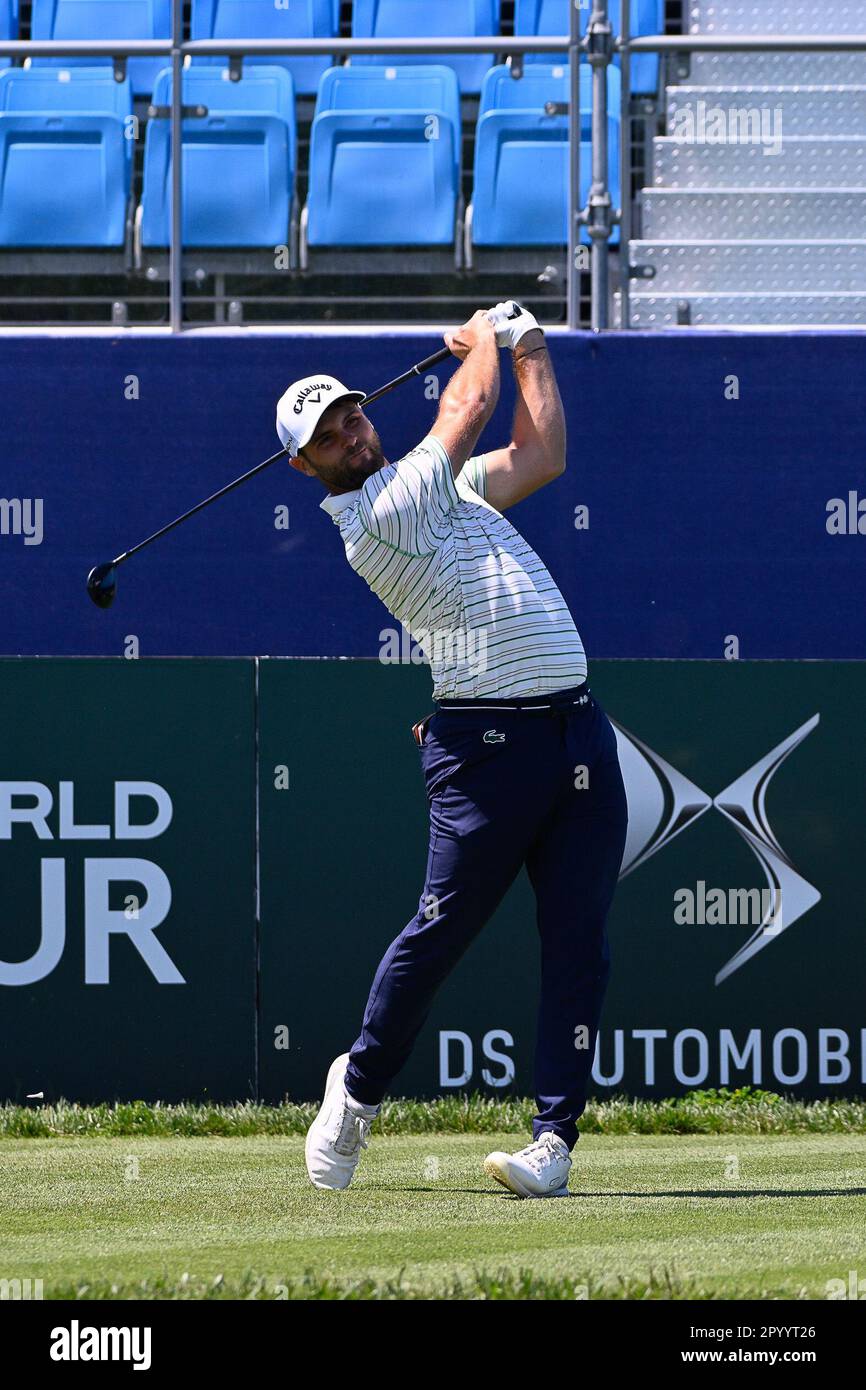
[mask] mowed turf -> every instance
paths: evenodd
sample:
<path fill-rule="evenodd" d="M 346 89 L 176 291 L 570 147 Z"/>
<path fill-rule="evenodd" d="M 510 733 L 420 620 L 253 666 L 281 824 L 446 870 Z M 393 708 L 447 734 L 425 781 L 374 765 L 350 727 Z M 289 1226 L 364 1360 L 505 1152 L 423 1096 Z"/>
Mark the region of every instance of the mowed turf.
<path fill-rule="evenodd" d="M 866 1266 L 866 1135 L 754 1136 L 584 1136 L 576 1147 L 569 1199 L 524 1201 L 484 1177 L 482 1159 L 491 1149 L 520 1147 L 514 1134 L 373 1137 L 351 1189 L 343 1193 L 319 1192 L 307 1180 L 300 1137 L 5 1140 L 0 1147 L 0 1278 L 42 1278 L 45 1296 L 239 1296 L 282 1297 L 398 1296 L 826 1298 L 826 1282 Z"/>

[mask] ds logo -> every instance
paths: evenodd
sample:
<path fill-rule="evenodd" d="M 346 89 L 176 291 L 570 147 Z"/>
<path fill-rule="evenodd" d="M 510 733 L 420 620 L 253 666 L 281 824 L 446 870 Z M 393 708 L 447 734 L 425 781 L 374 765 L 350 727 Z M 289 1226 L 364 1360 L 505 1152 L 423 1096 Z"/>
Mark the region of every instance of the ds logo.
<path fill-rule="evenodd" d="M 458 1030 L 442 1030 L 439 1035 L 439 1083 L 441 1087 L 453 1087 L 464 1086 L 472 1079 L 474 1050 L 472 1041 L 468 1034 Z M 481 1069 L 481 1078 L 487 1086 L 504 1087 L 510 1085 L 514 1078 L 515 1072 L 514 1062 L 508 1054 L 495 1049 L 493 1044 L 499 1042 L 510 1048 L 514 1046 L 513 1036 L 507 1030 L 491 1030 L 484 1034 L 481 1044 L 483 1058 L 501 1065 L 502 1074 L 494 1074 L 487 1066 Z"/>

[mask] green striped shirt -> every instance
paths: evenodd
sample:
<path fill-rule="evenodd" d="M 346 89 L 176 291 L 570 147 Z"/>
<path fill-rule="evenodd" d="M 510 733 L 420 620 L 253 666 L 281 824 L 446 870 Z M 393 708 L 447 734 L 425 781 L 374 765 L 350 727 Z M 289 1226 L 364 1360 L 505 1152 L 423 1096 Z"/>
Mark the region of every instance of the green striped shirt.
<path fill-rule="evenodd" d="M 373 473 L 358 490 L 327 498 L 321 504 L 339 528 L 349 563 L 421 647 L 433 674 L 434 698 L 516 698 L 544 694 L 580 684 L 588 674 L 584 649 L 568 607 L 544 564 L 507 519 L 485 500 L 485 456 L 469 459 L 455 480 L 446 449 L 432 434 L 402 459 Z"/>

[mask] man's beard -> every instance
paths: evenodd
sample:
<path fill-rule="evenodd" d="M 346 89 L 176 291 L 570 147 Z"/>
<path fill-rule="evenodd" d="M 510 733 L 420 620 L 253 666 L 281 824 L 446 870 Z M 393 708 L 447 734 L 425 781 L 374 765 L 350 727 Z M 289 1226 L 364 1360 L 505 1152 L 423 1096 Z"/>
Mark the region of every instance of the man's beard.
<path fill-rule="evenodd" d="M 360 448 L 355 457 L 347 459 L 332 469 L 327 477 L 320 474 L 328 486 L 346 491 L 360 488 L 366 479 L 384 466 L 386 462 L 378 435 L 374 432 L 372 437 L 366 446 L 367 454 Z"/>

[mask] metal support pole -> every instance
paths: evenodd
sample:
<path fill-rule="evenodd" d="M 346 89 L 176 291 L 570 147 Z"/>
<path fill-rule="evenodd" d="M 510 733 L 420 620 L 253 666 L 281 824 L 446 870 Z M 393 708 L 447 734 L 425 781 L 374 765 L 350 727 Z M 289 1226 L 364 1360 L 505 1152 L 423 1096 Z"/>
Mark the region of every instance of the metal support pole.
<path fill-rule="evenodd" d="M 620 328 L 625 329 L 630 328 L 630 309 L 629 305 L 630 285 L 630 244 L 632 233 L 631 144 L 630 52 L 630 2 L 622 3 L 620 42 L 621 73 L 620 148 L 621 153 L 620 168 L 620 241 L 619 254 L 620 276 Z"/>
<path fill-rule="evenodd" d="M 588 203 L 588 232 L 591 242 L 592 291 L 591 296 L 591 327 L 596 332 L 607 328 L 609 319 L 609 240 L 612 223 L 610 194 L 608 187 L 608 142 L 607 73 L 613 54 L 613 37 L 608 15 L 608 0 L 593 0 L 593 6 L 587 28 L 586 49 L 592 69 L 592 180 Z"/>
<path fill-rule="evenodd" d="M 169 272 L 170 326 L 173 333 L 181 333 L 183 326 L 183 263 L 182 240 L 182 80 L 183 58 L 181 47 L 183 40 L 183 0 L 172 0 L 172 43 L 171 64 L 172 72 L 170 153 L 172 174 L 171 187 L 172 191 Z"/>
<path fill-rule="evenodd" d="M 573 0 L 570 9 L 570 45 L 569 50 L 570 80 L 569 127 L 569 234 L 567 275 L 568 301 L 567 319 L 569 328 L 574 330 L 580 327 L 580 242 L 581 220 L 580 187 L 580 148 L 581 126 L 580 99 L 580 9 L 578 0 Z"/>

